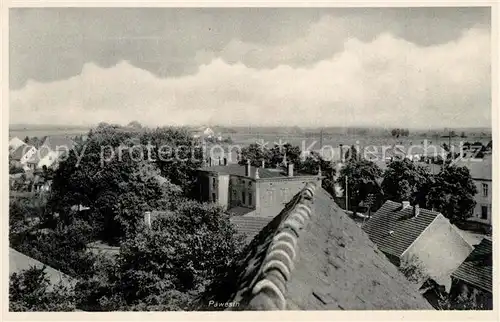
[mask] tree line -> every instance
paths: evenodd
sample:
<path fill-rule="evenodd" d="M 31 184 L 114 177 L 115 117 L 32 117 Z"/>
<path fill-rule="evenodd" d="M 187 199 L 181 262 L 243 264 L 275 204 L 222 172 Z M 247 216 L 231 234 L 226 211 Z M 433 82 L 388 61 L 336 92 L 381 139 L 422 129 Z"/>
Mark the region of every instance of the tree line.
<path fill-rule="evenodd" d="M 38 260 L 72 277 L 77 282 L 72 286 L 48 286 L 45 271 L 34 268 L 10 278 L 10 309 L 23 311 L 44 310 L 58 311 L 76 308 L 87 311 L 132 310 L 189 310 L 206 287 L 234 261 L 238 259 L 243 245 L 242 236 L 238 235 L 223 209 L 214 204 L 200 203 L 195 200 L 196 172 L 201 163 L 201 150 L 196 152 L 198 158 L 191 158 L 191 151 L 180 149 L 178 158 L 159 159 L 160 146 L 195 146 L 196 142 L 185 129 L 168 127 L 154 128 L 135 128 L 103 123 L 90 130 L 86 142 L 77 142 L 74 153 L 70 153 L 53 174 L 51 192 L 43 199 L 10 197 L 10 247 Z M 144 146 L 151 143 L 154 162 L 136 159 L 134 153 L 125 153 L 121 160 L 113 159 L 101 166 L 101 147 Z M 88 244 L 95 241 L 103 241 L 121 248 L 118 255 L 90 251 Z M 149 229 L 143 224 L 145 211 L 156 211 L 158 215 Z M 38 294 L 38 301 L 33 298 L 33 294 Z"/>

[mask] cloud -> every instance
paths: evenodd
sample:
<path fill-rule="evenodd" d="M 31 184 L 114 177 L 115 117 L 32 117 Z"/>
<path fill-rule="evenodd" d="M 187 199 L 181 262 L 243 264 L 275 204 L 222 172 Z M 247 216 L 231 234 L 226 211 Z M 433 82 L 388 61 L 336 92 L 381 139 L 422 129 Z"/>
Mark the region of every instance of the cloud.
<path fill-rule="evenodd" d="M 311 33 L 288 45 L 272 46 L 233 42 L 221 54 L 207 51 L 199 52 L 196 59 L 200 65 L 197 72 L 186 76 L 161 78 L 150 72 L 136 67 L 124 60 L 111 68 L 103 68 L 88 62 L 80 74 L 69 79 L 46 83 L 29 81 L 23 89 L 10 90 L 10 123 L 90 124 L 102 121 L 126 124 L 133 119 L 148 125 L 180 124 L 287 125 L 312 126 L 341 125 L 364 125 L 420 127 L 491 126 L 491 105 L 490 34 L 486 29 L 474 28 L 464 32 L 459 39 L 444 44 L 422 47 L 388 33 L 381 34 L 368 41 L 353 37 L 331 36 L 330 40 L 339 39 L 331 45 L 320 37 L 311 39 Z M 273 59 L 273 55 L 283 55 L 293 61 L 310 52 L 311 57 L 325 51 L 325 46 L 340 49 L 331 51 L 328 56 L 305 67 L 283 64 L 262 69 L 254 68 L 240 62 L 239 56 L 257 60 Z"/>
<path fill-rule="evenodd" d="M 385 32 L 420 46 L 432 46 L 458 39 L 463 31 L 477 25 L 487 29 L 491 28 L 489 7 L 428 7 L 402 8 L 16 8 L 9 10 L 9 85 L 11 89 L 23 88 L 29 79 L 45 82 L 50 82 L 78 75 L 86 63 L 91 62 L 103 67 L 110 67 L 125 59 L 132 65 L 164 78 L 195 74 L 200 64 L 206 64 L 219 57 L 230 63 L 241 62 L 251 68 L 273 68 L 282 64 L 297 67 L 307 67 L 341 52 L 347 39 L 355 38 L 366 43 Z"/>

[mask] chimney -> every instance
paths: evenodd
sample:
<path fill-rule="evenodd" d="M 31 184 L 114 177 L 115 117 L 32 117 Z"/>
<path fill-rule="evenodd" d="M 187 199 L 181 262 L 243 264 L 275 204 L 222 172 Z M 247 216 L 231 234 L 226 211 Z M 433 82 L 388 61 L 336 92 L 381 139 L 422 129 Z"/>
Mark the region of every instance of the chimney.
<path fill-rule="evenodd" d="M 261 167 L 264 168 L 265 168 L 265 160 L 262 160 L 262 162 Z"/>
<path fill-rule="evenodd" d="M 415 204 L 413 208 L 413 217 L 418 217 L 420 210 L 420 208 L 418 204 Z"/>
<path fill-rule="evenodd" d="M 259 179 L 260 178 L 259 173 L 259 168 L 256 168 L 255 175 L 255 179 Z"/>
<path fill-rule="evenodd" d="M 293 177 L 294 175 L 294 164 L 292 163 L 288 163 L 287 170 L 288 168 L 288 177 Z"/>
<path fill-rule="evenodd" d="M 224 157 L 223 162 L 224 166 L 227 166 L 227 157 Z"/>
<path fill-rule="evenodd" d="M 251 168 L 250 160 L 247 160 L 245 167 L 245 176 L 248 177 L 250 176 Z"/>
<path fill-rule="evenodd" d="M 402 208 L 405 209 L 409 207 L 410 206 L 410 202 L 408 201 L 403 201 L 402 204 Z"/>
<path fill-rule="evenodd" d="M 151 228 L 151 213 L 150 211 L 146 211 L 144 214 L 144 218 L 145 224 L 148 228 Z"/>

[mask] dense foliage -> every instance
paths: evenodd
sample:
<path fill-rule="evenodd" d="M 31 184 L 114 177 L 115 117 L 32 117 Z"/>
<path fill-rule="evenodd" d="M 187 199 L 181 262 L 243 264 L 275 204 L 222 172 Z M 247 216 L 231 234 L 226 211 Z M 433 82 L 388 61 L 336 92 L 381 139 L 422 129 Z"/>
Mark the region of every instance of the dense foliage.
<path fill-rule="evenodd" d="M 32 267 L 19 273 L 14 273 L 10 276 L 9 283 L 9 311 L 48 311 L 52 312 L 59 311 L 74 311 L 75 307 L 75 298 L 73 290 L 71 286 L 65 285 L 61 282 L 55 285 L 51 285 L 45 270 L 45 267 L 41 268 Z"/>
<path fill-rule="evenodd" d="M 178 136 L 185 138 L 184 134 L 171 129 L 160 129 L 138 133 L 121 127 L 102 124 L 90 133 L 85 145 L 77 146 L 75 153 L 70 153 L 67 159 L 61 162 L 54 175 L 52 197 L 49 203 L 52 210 L 64 217 L 72 214 L 71 207 L 81 206 L 89 208 L 88 213 L 83 219 L 91 224 L 100 237 L 110 242 L 115 243 L 129 233 L 133 233 L 142 218 L 144 212 L 153 209 L 169 209 L 172 198 L 178 196 L 181 190 L 172 183 L 171 178 L 186 185 L 189 175 L 182 176 L 178 173 L 194 171 L 195 164 L 182 164 L 182 161 L 173 161 L 167 164 L 160 162 L 150 162 L 147 154 L 148 148 L 139 142 L 141 135 L 148 140 L 156 139 L 155 144 L 168 143 L 170 136 L 174 142 Z"/>
<path fill-rule="evenodd" d="M 470 175 L 469 171 L 466 167 L 448 166 L 435 176 L 434 183 L 429 190 L 427 196 L 427 207 L 437 210 L 453 222 L 468 219 L 472 214 L 476 203 L 473 196 L 477 193 L 476 187 Z"/>
<path fill-rule="evenodd" d="M 210 204 L 203 204 L 193 201 L 186 201 L 178 206 L 172 214 L 157 218 L 153 223 L 152 229 L 141 228 L 135 236 L 123 241 L 115 266 L 106 268 L 103 275 L 87 281 L 83 281 L 77 285 L 77 292 L 84 308 L 90 310 L 189 310 L 196 298 L 220 273 L 225 271 L 239 255 L 242 248 L 243 241 L 230 224 L 228 216 L 217 206 Z"/>
<path fill-rule="evenodd" d="M 381 189 L 379 182 L 382 177 L 382 170 L 374 163 L 368 160 L 362 159 L 349 159 L 341 169 L 338 177 L 337 182 L 347 196 L 349 204 L 351 209 L 356 212 L 359 204 L 370 196 L 377 196 L 373 203 L 375 209 L 380 203 L 382 198 L 381 195 Z M 347 180 L 347 195 L 346 192 L 346 182 Z"/>
<path fill-rule="evenodd" d="M 382 188 L 385 195 L 386 200 L 390 200 L 398 202 L 409 201 L 413 204 L 417 203 L 423 207 L 427 206 L 425 198 L 434 182 L 434 178 L 427 167 L 420 165 L 407 159 L 402 160 L 395 160 L 389 164 L 383 176 Z"/>

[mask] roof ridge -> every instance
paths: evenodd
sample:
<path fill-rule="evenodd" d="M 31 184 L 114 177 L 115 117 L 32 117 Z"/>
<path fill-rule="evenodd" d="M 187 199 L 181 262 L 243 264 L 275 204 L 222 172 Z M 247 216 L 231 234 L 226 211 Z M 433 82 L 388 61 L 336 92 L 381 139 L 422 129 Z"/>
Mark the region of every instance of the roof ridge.
<path fill-rule="evenodd" d="M 311 182 L 306 185 L 298 195 L 298 196 L 288 213 L 281 220 L 281 222 L 274 233 L 271 241 L 267 247 L 263 260 L 261 263 L 251 287 L 251 298 L 249 302 L 249 308 L 266 310 L 275 309 L 284 310 L 286 307 L 286 301 L 285 296 L 287 283 L 290 279 L 292 270 L 294 269 L 294 262 L 297 252 L 297 240 L 300 236 L 300 232 L 311 218 L 312 212 L 310 205 L 315 194 L 317 188 L 316 184 Z"/>

